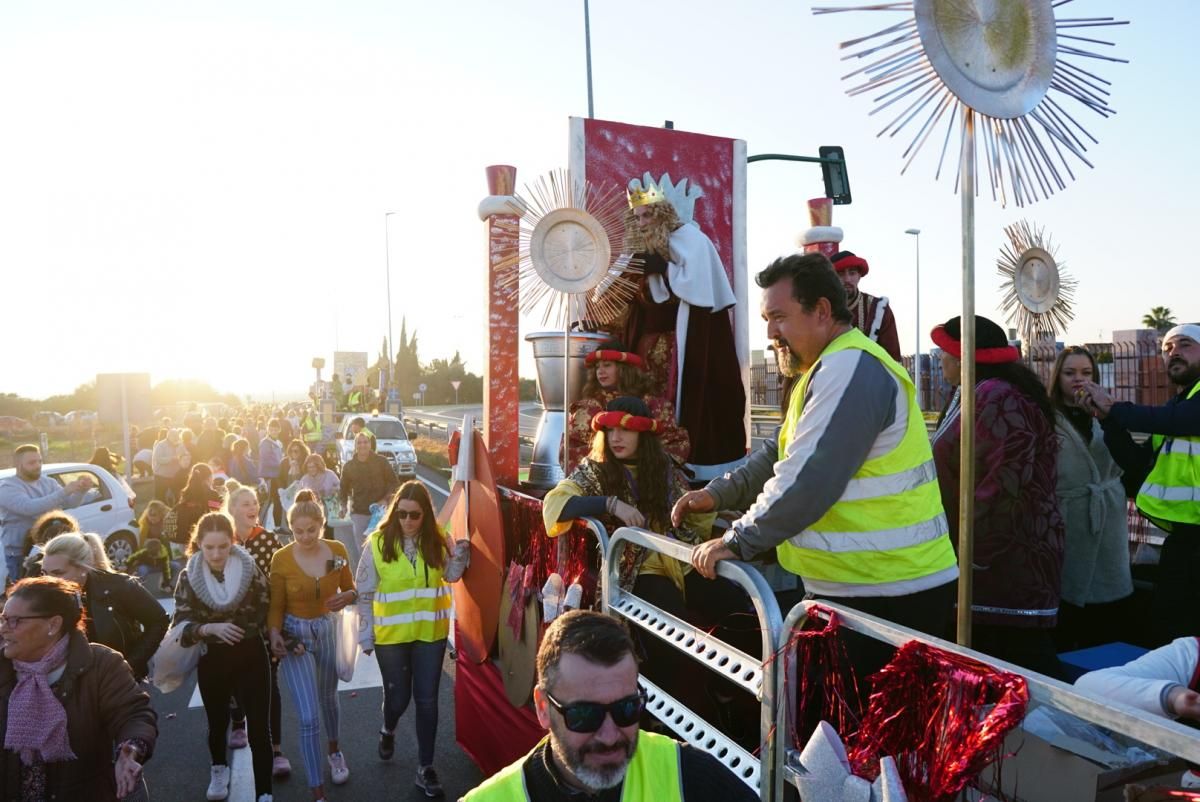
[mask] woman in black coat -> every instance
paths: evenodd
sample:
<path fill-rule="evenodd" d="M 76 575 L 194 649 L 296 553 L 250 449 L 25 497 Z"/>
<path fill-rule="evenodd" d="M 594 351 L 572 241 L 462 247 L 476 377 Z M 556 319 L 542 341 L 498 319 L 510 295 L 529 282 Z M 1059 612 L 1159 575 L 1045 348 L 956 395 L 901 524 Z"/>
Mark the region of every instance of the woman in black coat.
<path fill-rule="evenodd" d="M 122 654 L 139 681 L 148 675 L 148 662 L 157 649 L 168 628 L 168 617 L 159 602 L 136 580 L 126 575 L 112 572 L 102 545 L 95 534 L 67 533 L 54 537 L 46 544 L 42 564 L 43 574 L 76 582 L 83 591 L 86 632 L 89 641 L 103 644 Z"/>
<path fill-rule="evenodd" d="M 119 654 L 100 644 L 89 644 L 83 634 L 77 585 L 54 577 L 25 578 L 11 587 L 0 620 L 4 643 L 0 664 L 0 799 L 79 800 L 83 802 L 115 802 L 142 786 L 142 764 L 152 755 L 157 737 L 156 714 Z"/>

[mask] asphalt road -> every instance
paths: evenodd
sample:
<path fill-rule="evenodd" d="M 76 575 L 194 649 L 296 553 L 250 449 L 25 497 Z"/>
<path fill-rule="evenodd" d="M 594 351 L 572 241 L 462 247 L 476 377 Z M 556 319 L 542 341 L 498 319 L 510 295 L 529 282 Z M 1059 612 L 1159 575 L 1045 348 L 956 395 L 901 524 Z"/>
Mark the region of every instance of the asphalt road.
<path fill-rule="evenodd" d="M 374 657 L 362 655 L 353 682 L 340 684 L 339 701 L 341 710 L 340 743 L 351 773 L 348 783 L 339 787 L 325 782 L 328 800 L 425 800 L 424 793 L 413 785 L 417 762 L 413 707 L 408 708 L 398 727 L 394 757 L 385 763 L 377 755 L 378 732 L 381 725 L 382 687 Z M 164 695 L 148 685 L 153 704 L 159 715 L 159 739 L 155 757 L 147 764 L 145 774 L 152 800 L 204 800 L 209 779 L 210 761 L 207 749 L 207 725 L 194 678 L 171 694 Z M 456 799 L 481 781 L 481 773 L 455 742 L 453 691 L 455 669 L 448 657 L 444 665 L 439 697 L 439 721 L 435 765 L 445 787 L 447 799 Z M 277 802 L 306 802 L 312 798 L 306 784 L 297 735 L 298 726 L 286 681 L 281 689 L 283 700 L 283 747 L 293 766 L 292 776 L 274 784 L 274 797 Z M 232 774 L 230 802 L 254 802 L 250 752 L 248 747 L 229 754 Z M 443 500 L 447 481 L 435 472 L 419 467 L 419 475 L 434 492 L 435 504 Z M 174 608 L 171 598 L 160 599 L 168 613 Z M 148 577 L 147 587 L 157 587 L 156 577 Z"/>

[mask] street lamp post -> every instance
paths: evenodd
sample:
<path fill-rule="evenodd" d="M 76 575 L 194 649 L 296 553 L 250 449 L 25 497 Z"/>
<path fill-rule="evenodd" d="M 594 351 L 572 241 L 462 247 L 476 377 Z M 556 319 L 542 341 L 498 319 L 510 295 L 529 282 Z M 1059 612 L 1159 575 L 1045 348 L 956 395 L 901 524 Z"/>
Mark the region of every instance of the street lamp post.
<path fill-rule="evenodd" d="M 904 232 L 915 237 L 916 249 L 916 307 L 915 311 L 916 323 L 916 347 L 914 359 L 914 375 L 917 392 L 918 406 L 924 410 L 923 399 L 924 395 L 921 380 L 922 374 L 921 361 L 920 291 L 920 256 L 919 241 L 920 229 L 910 228 Z"/>
<path fill-rule="evenodd" d="M 390 284 L 390 241 L 388 221 L 388 217 L 398 213 L 394 211 L 389 211 L 384 214 L 385 230 L 385 262 L 388 320 L 388 331 L 386 353 L 388 364 L 388 384 L 390 389 L 395 387 L 394 374 L 393 337 Z"/>

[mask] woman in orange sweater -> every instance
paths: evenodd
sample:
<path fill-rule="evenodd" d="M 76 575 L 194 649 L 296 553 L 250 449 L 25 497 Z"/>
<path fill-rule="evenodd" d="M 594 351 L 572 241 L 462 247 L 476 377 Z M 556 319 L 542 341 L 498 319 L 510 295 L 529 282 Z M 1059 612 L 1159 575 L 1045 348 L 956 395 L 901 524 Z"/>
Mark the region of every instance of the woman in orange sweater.
<path fill-rule="evenodd" d="M 323 775 L 319 742 L 321 717 L 325 724 L 332 781 L 336 786 L 347 782 L 350 773 L 338 743 L 339 728 L 334 613 L 357 600 L 348 554 L 341 542 L 322 539 L 325 517 L 323 505 L 311 490 L 301 490 L 287 515 L 295 541 L 276 552 L 271 560 L 270 583 L 271 593 L 268 624 L 272 652 L 281 659 L 281 671 L 290 689 L 299 720 L 300 741 L 308 781 L 314 800 L 324 800 Z"/>

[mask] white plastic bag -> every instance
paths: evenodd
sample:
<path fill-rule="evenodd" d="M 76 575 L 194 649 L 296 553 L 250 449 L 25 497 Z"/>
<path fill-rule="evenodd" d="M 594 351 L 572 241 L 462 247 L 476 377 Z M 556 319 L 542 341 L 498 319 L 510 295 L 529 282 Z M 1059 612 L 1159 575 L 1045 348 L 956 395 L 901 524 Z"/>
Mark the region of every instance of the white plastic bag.
<path fill-rule="evenodd" d="M 359 631 L 359 616 L 355 604 L 350 604 L 335 614 L 336 666 L 339 679 L 344 682 L 352 681 L 357 660 L 361 650 L 358 639 Z"/>
<path fill-rule="evenodd" d="M 168 630 L 151 661 L 151 674 L 153 683 L 162 693 L 168 693 L 179 687 L 195 669 L 201 656 L 205 653 L 206 649 L 202 642 L 191 646 L 183 646 L 180 641 L 183 629 L 189 622 L 180 622 Z"/>

